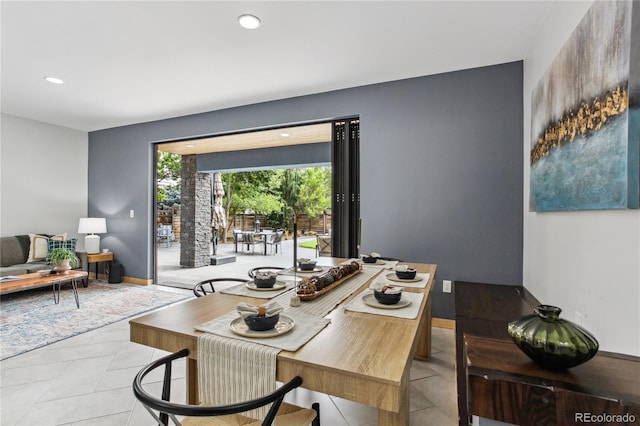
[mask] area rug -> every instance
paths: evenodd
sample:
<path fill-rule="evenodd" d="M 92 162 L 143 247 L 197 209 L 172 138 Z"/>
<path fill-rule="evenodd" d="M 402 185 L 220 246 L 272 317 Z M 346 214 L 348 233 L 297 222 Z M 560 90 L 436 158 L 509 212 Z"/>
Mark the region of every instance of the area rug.
<path fill-rule="evenodd" d="M 6 359 L 67 338 L 188 298 L 194 295 L 174 293 L 125 284 L 104 284 L 91 282 L 87 288 L 79 287 L 78 292 L 81 307 L 77 309 L 71 288 L 67 286 L 62 288 L 59 304 L 54 304 L 52 289 L 23 292 L 3 296 L 0 305 L 0 359 Z"/>

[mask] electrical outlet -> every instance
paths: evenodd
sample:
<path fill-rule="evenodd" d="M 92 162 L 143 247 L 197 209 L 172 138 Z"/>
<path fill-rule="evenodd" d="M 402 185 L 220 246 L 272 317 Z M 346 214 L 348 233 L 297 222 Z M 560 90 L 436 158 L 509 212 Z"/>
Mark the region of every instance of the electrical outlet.
<path fill-rule="evenodd" d="M 450 280 L 443 280 L 443 292 L 446 293 L 451 293 L 452 281 Z"/>
<path fill-rule="evenodd" d="M 134 210 L 132 208 L 129 213 L 130 214 L 130 218 L 134 218 L 135 214 Z"/>
<path fill-rule="evenodd" d="M 576 323 L 577 324 L 582 326 L 583 324 L 583 314 L 575 310 L 574 319 Z"/>

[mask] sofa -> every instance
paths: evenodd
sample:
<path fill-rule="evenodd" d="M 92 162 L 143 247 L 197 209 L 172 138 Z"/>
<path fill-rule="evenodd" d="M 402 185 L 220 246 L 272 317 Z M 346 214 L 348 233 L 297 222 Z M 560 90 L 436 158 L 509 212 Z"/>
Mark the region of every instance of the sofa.
<path fill-rule="evenodd" d="M 26 235 L 18 235 L 14 236 L 0 237 L 0 276 L 17 275 L 32 273 L 45 269 L 50 269 L 53 267 L 47 263 L 46 256 L 47 244 L 49 240 L 53 240 L 71 244 L 75 247 L 75 240 L 66 240 L 66 234 L 51 235 L 43 234 L 30 234 Z M 87 270 L 87 253 L 75 252 L 80 260 L 80 262 L 76 269 Z"/>

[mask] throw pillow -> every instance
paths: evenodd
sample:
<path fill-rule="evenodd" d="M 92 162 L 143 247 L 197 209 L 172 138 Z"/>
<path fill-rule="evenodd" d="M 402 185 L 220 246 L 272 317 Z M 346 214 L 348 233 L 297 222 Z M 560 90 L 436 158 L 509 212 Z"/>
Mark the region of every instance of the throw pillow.
<path fill-rule="evenodd" d="M 53 236 L 49 236 L 37 234 L 29 234 L 30 241 L 29 252 L 27 262 L 28 263 L 45 261 L 48 255 L 48 240 L 50 239 L 62 241 L 67 239 L 67 232 L 62 234 L 55 235 Z"/>
<path fill-rule="evenodd" d="M 50 257 L 53 250 L 59 248 L 67 248 L 73 250 L 75 253 L 77 239 L 73 238 L 68 240 L 62 240 L 62 241 L 49 238 L 48 241 L 48 248 L 46 260 L 48 262 L 50 262 Z"/>

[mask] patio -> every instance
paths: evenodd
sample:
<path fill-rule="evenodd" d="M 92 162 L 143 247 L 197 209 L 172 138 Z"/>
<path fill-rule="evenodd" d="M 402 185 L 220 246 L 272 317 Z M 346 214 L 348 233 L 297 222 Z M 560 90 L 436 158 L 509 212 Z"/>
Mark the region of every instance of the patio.
<path fill-rule="evenodd" d="M 244 254 L 240 252 L 235 253 L 233 242 L 217 245 L 217 254 L 228 254 L 236 256 L 236 261 L 230 263 L 193 268 L 180 266 L 180 242 L 173 242 L 169 248 L 163 243 L 158 246 L 157 250 L 158 262 L 157 285 L 191 289 L 198 282 L 210 278 L 221 277 L 248 278 L 247 272 L 250 268 L 260 266 L 277 266 L 286 267 L 293 266 L 293 239 L 286 240 L 282 239 L 281 250 L 276 254 L 263 255 L 258 250 L 253 254 Z M 300 243 L 315 239 L 315 237 L 300 237 L 298 241 L 297 258 L 316 258 L 316 250 L 300 247 Z"/>

